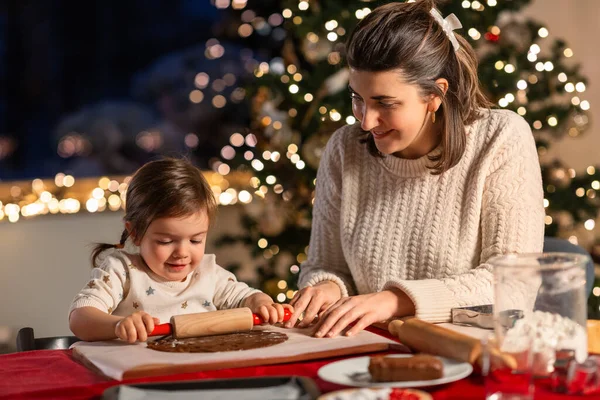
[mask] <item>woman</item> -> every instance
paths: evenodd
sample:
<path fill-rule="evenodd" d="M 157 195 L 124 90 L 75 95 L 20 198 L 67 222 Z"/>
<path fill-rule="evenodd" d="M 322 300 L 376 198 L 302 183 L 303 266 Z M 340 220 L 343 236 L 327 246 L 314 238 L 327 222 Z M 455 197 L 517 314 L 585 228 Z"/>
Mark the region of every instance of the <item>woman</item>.
<path fill-rule="evenodd" d="M 509 252 L 538 252 L 542 250 L 544 227 L 543 191 L 538 156 L 530 128 L 523 118 L 509 110 L 491 110 L 479 86 L 475 53 L 467 41 L 452 30 L 461 26 L 454 14 L 444 20 L 432 0 L 421 0 L 413 3 L 392 3 L 377 8 L 359 23 L 347 41 L 347 58 L 350 69 L 349 85 L 354 113 L 359 123 L 343 127 L 334 133 L 327 145 L 319 167 L 308 260 L 302 265 L 299 284 L 301 289 L 292 300 L 295 311 L 287 326 L 293 326 L 300 315 L 305 314 L 299 326 L 308 326 L 318 317 L 315 333 L 317 337 L 354 334 L 375 322 L 411 315 L 432 322 L 449 321 L 452 307 L 493 303 L 491 266 L 486 262 L 493 256 Z"/>

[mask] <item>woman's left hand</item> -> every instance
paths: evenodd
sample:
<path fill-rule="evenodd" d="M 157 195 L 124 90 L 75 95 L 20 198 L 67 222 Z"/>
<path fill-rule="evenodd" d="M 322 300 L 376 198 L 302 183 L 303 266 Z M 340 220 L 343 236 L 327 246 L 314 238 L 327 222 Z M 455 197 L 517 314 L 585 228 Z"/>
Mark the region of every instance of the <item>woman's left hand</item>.
<path fill-rule="evenodd" d="M 385 321 L 395 317 L 414 315 L 414 305 L 408 296 L 402 291 L 398 289 L 390 289 L 379 292 L 342 298 L 328 309 L 319 319 L 314 332 L 314 337 L 333 337 L 339 334 L 347 328 L 350 324 L 355 323 L 344 335 L 349 336 L 354 335 L 373 323 Z"/>

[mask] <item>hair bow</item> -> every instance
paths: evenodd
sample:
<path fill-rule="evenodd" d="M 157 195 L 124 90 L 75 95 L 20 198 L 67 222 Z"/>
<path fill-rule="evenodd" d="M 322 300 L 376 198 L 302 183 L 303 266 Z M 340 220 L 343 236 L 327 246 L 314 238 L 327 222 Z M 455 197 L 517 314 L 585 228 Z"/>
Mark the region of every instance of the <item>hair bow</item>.
<path fill-rule="evenodd" d="M 456 52 L 460 48 L 458 41 L 454 35 L 453 30 L 463 28 L 461 23 L 454 13 L 450 14 L 444 19 L 441 13 L 436 9 L 432 7 L 430 13 L 438 24 L 440 25 L 447 36 L 451 42 Z"/>

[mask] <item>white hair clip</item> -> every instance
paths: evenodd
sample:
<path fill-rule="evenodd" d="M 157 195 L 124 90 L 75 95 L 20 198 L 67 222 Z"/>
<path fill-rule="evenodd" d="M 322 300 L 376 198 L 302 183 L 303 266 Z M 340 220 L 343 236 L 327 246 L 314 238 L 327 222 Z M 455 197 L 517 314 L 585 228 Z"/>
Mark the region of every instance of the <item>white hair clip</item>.
<path fill-rule="evenodd" d="M 463 28 L 461 23 L 454 13 L 450 14 L 444 19 L 441 13 L 436 9 L 432 7 L 430 13 L 438 24 L 440 25 L 453 45 L 455 51 L 458 51 L 459 47 L 460 47 L 458 41 L 454 35 L 453 30 Z"/>

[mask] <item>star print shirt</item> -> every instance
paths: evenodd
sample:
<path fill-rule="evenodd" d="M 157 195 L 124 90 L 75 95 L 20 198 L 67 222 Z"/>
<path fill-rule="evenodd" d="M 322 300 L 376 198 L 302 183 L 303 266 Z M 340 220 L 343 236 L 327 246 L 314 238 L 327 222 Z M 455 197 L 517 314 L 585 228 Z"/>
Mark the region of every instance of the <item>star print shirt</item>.
<path fill-rule="evenodd" d="M 181 282 L 168 281 L 153 273 L 137 254 L 132 254 L 119 250 L 108 250 L 106 255 L 96 268 L 92 269 L 90 280 L 74 298 L 69 311 L 81 307 L 94 307 L 113 315 L 127 316 L 137 311 L 144 311 L 159 319 L 161 323 L 169 322 L 171 316 L 176 315 L 235 308 L 240 307 L 245 298 L 259 291 L 237 280 L 234 275 L 216 264 L 214 255 L 206 253 L 200 265 Z"/>

